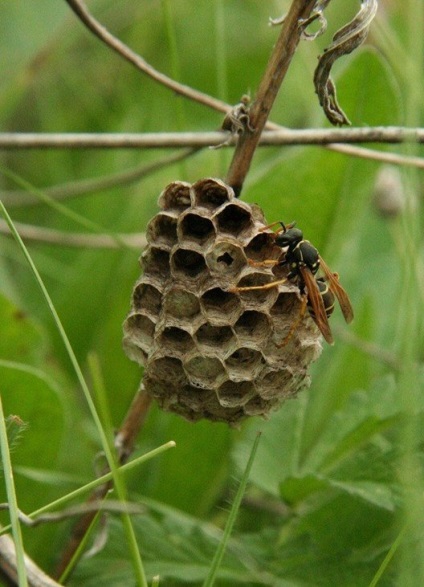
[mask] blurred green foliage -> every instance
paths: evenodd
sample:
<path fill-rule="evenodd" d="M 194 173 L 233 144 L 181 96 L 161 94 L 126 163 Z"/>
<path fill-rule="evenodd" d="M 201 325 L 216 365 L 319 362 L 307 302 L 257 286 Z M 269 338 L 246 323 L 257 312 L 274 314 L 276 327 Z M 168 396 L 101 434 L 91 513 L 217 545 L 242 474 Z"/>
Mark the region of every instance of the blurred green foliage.
<path fill-rule="evenodd" d="M 204 421 L 194 425 L 153 408 L 140 436 L 138 450 L 144 452 L 173 438 L 178 447 L 126 476 L 131 498 L 146 503 L 146 514 L 134 522 L 148 576 L 161 575 L 161 585 L 201 584 L 206 575 L 233 495 L 233 476 L 244 468 L 255 430 L 263 432 L 246 500 L 219 576 L 219 585 L 326 586 L 356 587 L 369 584 L 404 524 L 409 524 L 405 539 L 378 585 L 424 585 L 422 522 L 422 413 L 423 305 L 421 171 L 398 168 L 405 193 L 405 211 L 394 218 L 381 218 L 373 205 L 373 191 L 382 163 L 317 147 L 259 148 L 241 197 L 261 205 L 269 221 L 295 219 L 341 279 L 355 306 L 356 320 L 348 330 L 338 313 L 331 318 L 336 340 L 313 367 L 311 388 L 286 404 L 266 422 L 253 419 L 237 430 Z M 215 130 L 223 116 L 172 94 L 132 68 L 88 33 L 63 1 L 52 0 L 0 2 L 0 123 L 2 132 L 163 132 L 177 130 Z M 0 238 L 0 390 L 6 414 L 17 414 L 28 424 L 12 454 L 20 507 L 27 513 L 91 479 L 99 442 L 69 361 L 44 302 L 18 248 L 7 235 Z M 180 73 L 180 81 L 235 104 L 246 91 L 254 95 L 278 31 L 268 26 L 268 18 L 284 13 L 290 2 L 257 2 L 253 0 L 162 0 L 94 0 L 88 5 L 98 19 L 160 71 Z M 118 427 L 139 384 L 140 368 L 128 360 L 121 349 L 121 325 L 128 310 L 132 287 L 139 273 L 137 249 L 80 249 L 32 241 L 27 245 L 52 298 L 83 369 L 87 371 L 87 354 L 94 351 L 101 364 L 114 425 Z M 335 66 L 339 102 L 355 126 L 414 124 L 423 126 L 422 80 L 424 15 L 420 0 L 399 3 L 381 0 L 368 43 Z M 79 233 L 85 229 L 45 203 L 19 205 L 11 191 L 22 189 L 1 170 L 9 169 L 39 189 L 112 174 L 164 157 L 160 150 L 53 150 L 3 151 L 0 155 L 0 194 L 14 221 Z M 103 227 L 105 233 L 143 232 L 164 186 L 177 179 L 193 182 L 204 176 L 224 176 L 232 155 L 229 149 L 203 151 L 181 163 L 165 167 L 137 182 L 65 200 L 66 207 Z M 301 42 L 271 115 L 274 121 L 294 129 L 327 126 L 313 90 L 312 78 L 317 56 L 359 8 L 359 2 L 333 2 L 327 10 L 328 31 L 313 43 Z M 80 564 L 71 585 L 130 585 L 133 571 L 119 522 L 111 521 L 106 549 Z M 24 531 L 24 540 L 29 554 L 50 571 L 67 539 L 71 522 Z M 422 146 L 375 146 L 371 148 L 423 156 Z"/>

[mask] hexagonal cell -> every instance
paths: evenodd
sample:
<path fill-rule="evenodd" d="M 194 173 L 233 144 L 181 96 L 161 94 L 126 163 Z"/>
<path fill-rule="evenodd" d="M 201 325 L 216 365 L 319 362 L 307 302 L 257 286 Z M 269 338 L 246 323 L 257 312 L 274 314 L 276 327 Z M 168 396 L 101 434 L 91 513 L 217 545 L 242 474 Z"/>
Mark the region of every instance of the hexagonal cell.
<path fill-rule="evenodd" d="M 124 324 L 124 329 L 127 339 L 134 345 L 142 349 L 145 353 L 149 354 L 151 352 L 154 340 L 155 324 L 150 318 L 143 314 L 139 313 L 132 313 L 127 318 Z"/>
<path fill-rule="evenodd" d="M 164 297 L 164 307 L 166 312 L 176 318 L 183 319 L 192 318 L 200 312 L 200 304 L 198 298 L 192 293 L 180 287 L 172 286 L 172 288 L 168 291 Z"/>
<path fill-rule="evenodd" d="M 299 294 L 292 290 L 287 289 L 287 291 L 283 291 L 279 293 L 277 298 L 275 302 L 270 309 L 270 313 L 273 318 L 294 318 L 298 312 L 300 313 L 302 303 L 299 298 Z"/>
<path fill-rule="evenodd" d="M 266 273 L 253 271 L 240 279 L 236 286 L 237 288 L 250 287 L 258 287 L 261 289 L 250 289 L 246 291 L 239 291 L 238 294 L 246 305 L 250 305 L 255 309 L 264 306 L 268 306 L 274 303 L 278 296 L 278 287 L 275 285 L 270 285 L 275 281 L 272 275 Z M 269 285 L 268 287 L 261 287 Z"/>
<path fill-rule="evenodd" d="M 232 381 L 226 381 L 217 391 L 218 400 L 221 405 L 225 407 L 237 407 L 246 404 L 252 397 L 255 393 L 255 387 L 250 381 L 246 381 L 237 383 Z"/>
<path fill-rule="evenodd" d="M 149 243 L 159 244 L 166 247 L 171 248 L 177 241 L 177 217 L 173 214 L 163 212 L 157 214 L 148 224 L 146 235 Z"/>
<path fill-rule="evenodd" d="M 264 226 L 267 224 L 266 221 L 263 210 L 261 208 L 258 204 L 252 203 L 250 206 L 252 217 L 255 222 Z"/>
<path fill-rule="evenodd" d="M 146 276 L 159 277 L 162 281 L 170 277 L 170 256 L 169 252 L 157 247 L 149 246 L 143 253 L 140 259 L 140 263 L 144 270 Z"/>
<path fill-rule="evenodd" d="M 216 397 L 214 391 L 210 389 L 203 389 L 189 385 L 186 385 L 179 391 L 178 396 L 178 401 L 180 405 L 188 407 L 199 412 L 203 407 L 209 403 Z"/>
<path fill-rule="evenodd" d="M 248 259 L 257 262 L 262 262 L 268 260 L 277 260 L 282 255 L 281 248 L 275 245 L 275 241 L 270 233 L 262 232 L 253 237 L 249 242 L 245 248 L 245 252 Z"/>
<path fill-rule="evenodd" d="M 200 302 L 203 313 L 207 320 L 213 325 L 226 325 L 233 324 L 239 316 L 242 310 L 240 302 L 237 295 L 229 292 L 224 291 L 220 288 L 215 287 L 205 292 L 201 297 Z"/>
<path fill-rule="evenodd" d="M 289 368 L 284 369 L 270 370 L 260 377 L 260 379 L 256 382 L 258 393 L 263 399 L 268 400 L 276 398 L 289 397 L 297 391 L 297 386 L 293 388 L 292 382 L 293 380 L 293 373 Z"/>
<path fill-rule="evenodd" d="M 124 351 L 130 360 L 136 361 L 139 365 L 145 366 L 147 364 L 148 356 L 142 349 L 135 345 L 131 338 L 124 334 L 123 343 L 123 347 Z"/>
<path fill-rule="evenodd" d="M 166 350 L 173 354 L 179 354 L 184 355 L 195 348 L 194 342 L 190 334 L 183 329 L 171 326 L 167 326 L 160 334 L 157 343 L 164 350 Z"/>
<path fill-rule="evenodd" d="M 317 340 L 313 335 L 311 338 L 301 342 L 302 355 L 302 359 L 300 364 L 306 369 L 313 362 L 318 359 L 322 351 L 322 347 L 321 340 Z"/>
<path fill-rule="evenodd" d="M 216 235 L 214 225 L 212 221 L 192 209 L 182 216 L 179 221 L 178 228 L 178 233 L 180 241 L 189 241 L 197 243 L 200 245 L 204 245 L 209 241 L 213 240 Z"/>
<path fill-rule="evenodd" d="M 253 310 L 246 310 L 240 317 L 234 325 L 234 330 L 238 337 L 243 340 L 247 339 L 256 341 L 254 343 L 259 343 L 266 339 L 270 334 L 271 328 L 271 324 L 270 320 L 266 314 Z"/>
<path fill-rule="evenodd" d="M 161 407 L 168 410 L 170 406 L 178 401 L 178 388 L 171 384 L 167 381 L 159 380 L 151 378 L 146 374 L 143 380 L 143 384 L 145 388 L 147 393 L 155 398 L 158 402 Z"/>
<path fill-rule="evenodd" d="M 281 401 L 280 399 L 265 400 L 255 395 L 244 407 L 244 411 L 247 416 L 252 416 L 267 415 L 271 410 L 276 408 L 280 405 Z"/>
<path fill-rule="evenodd" d="M 231 426 L 238 427 L 239 422 L 246 418 L 242 407 L 236 407 L 234 408 L 221 406 L 218 401 L 216 397 L 214 399 L 214 403 L 209 406 L 206 406 L 203 411 L 202 417 L 216 422 L 225 422 Z"/>
<path fill-rule="evenodd" d="M 216 217 L 218 225 L 219 231 L 227 233 L 236 236 L 240 235 L 243 231 L 253 227 L 253 223 L 250 211 L 248 208 L 243 207 L 241 202 L 234 202 L 225 206 L 223 210 L 218 213 Z"/>
<path fill-rule="evenodd" d="M 228 326 L 213 326 L 209 323 L 205 323 L 196 331 L 195 338 L 198 344 L 205 350 L 216 350 L 224 353 L 233 346 L 236 342 L 232 329 Z"/>
<path fill-rule="evenodd" d="M 195 250 L 181 247 L 175 250 L 171 258 L 171 264 L 174 277 L 184 279 L 188 278 L 191 279 L 197 279 L 207 274 L 207 269 L 204 257 L 201 253 Z"/>
<path fill-rule="evenodd" d="M 142 281 L 135 286 L 132 297 L 134 309 L 139 310 L 141 309 L 152 316 L 158 316 L 162 305 L 162 294 L 159 289 L 151 284 Z"/>
<path fill-rule="evenodd" d="M 249 347 L 240 347 L 226 359 L 225 363 L 232 381 L 243 381 L 255 379 L 265 364 L 265 359 L 260 351 Z"/>
<path fill-rule="evenodd" d="M 220 180 L 209 178 L 197 181 L 194 185 L 193 183 L 192 189 L 194 196 L 195 205 L 204 207 L 210 210 L 214 210 L 226 202 L 230 201 L 232 199 L 233 195 L 232 189 Z"/>
<path fill-rule="evenodd" d="M 163 191 L 159 197 L 158 204 L 161 209 L 173 211 L 178 213 L 191 206 L 190 184 L 185 182 L 177 181 L 168 185 Z"/>
<path fill-rule="evenodd" d="M 216 357 L 210 357 L 199 354 L 193 356 L 184 362 L 184 368 L 191 384 L 191 385 L 202 388 L 210 388 L 219 385 L 226 376 L 224 365 L 220 359 Z"/>
<path fill-rule="evenodd" d="M 156 358 L 150 359 L 146 371 L 150 379 L 172 383 L 174 385 L 178 388 L 179 387 L 187 382 L 187 378 L 183 368 L 181 360 L 177 358 L 160 355 Z"/>
<path fill-rule="evenodd" d="M 225 277 L 229 280 L 233 281 L 247 262 L 243 249 L 239 245 L 228 240 L 217 239 L 211 249 L 206 255 L 206 262 L 212 273 L 214 275 L 221 277 Z"/>

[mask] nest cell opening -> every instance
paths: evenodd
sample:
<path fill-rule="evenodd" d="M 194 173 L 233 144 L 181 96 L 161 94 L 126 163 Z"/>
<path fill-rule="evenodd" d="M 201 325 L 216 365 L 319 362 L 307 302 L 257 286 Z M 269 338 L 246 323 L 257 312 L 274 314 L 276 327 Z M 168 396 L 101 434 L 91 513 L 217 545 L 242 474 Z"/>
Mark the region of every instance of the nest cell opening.
<path fill-rule="evenodd" d="M 240 272 L 247 262 L 242 248 L 235 244 L 224 240 L 215 243 L 212 249 L 206 254 L 206 262 L 211 271 L 215 274 L 233 280 Z"/>
<path fill-rule="evenodd" d="M 296 319 L 296 314 L 300 313 L 301 307 L 301 301 L 295 291 L 288 291 L 286 292 L 280 292 L 275 302 L 271 308 L 270 313 L 273 318 L 289 318 Z"/>
<path fill-rule="evenodd" d="M 151 380 L 155 380 L 169 383 L 178 387 L 186 383 L 186 376 L 180 359 L 173 357 L 161 357 L 151 360 L 148 365 L 147 374 Z"/>
<path fill-rule="evenodd" d="M 190 249 L 180 248 L 173 253 L 171 261 L 174 275 L 177 277 L 194 279 L 199 277 L 202 273 L 206 273 L 207 269 L 204 257 L 200 253 Z"/>
<path fill-rule="evenodd" d="M 209 389 L 203 389 L 189 385 L 186 385 L 179 391 L 178 396 L 178 401 L 180 405 L 186 406 L 197 411 L 203 408 L 215 395 L 213 391 Z"/>
<path fill-rule="evenodd" d="M 145 275 L 159 278 L 162 280 L 167 279 L 170 275 L 170 255 L 168 251 L 152 246 L 145 250 L 140 259 Z"/>
<path fill-rule="evenodd" d="M 209 323 L 205 323 L 196 331 L 195 337 L 199 345 L 201 345 L 209 349 L 209 350 L 214 349 L 222 353 L 226 349 L 231 347 L 236 341 L 233 331 L 229 326 L 213 326 Z"/>
<path fill-rule="evenodd" d="M 181 220 L 179 225 L 180 241 L 185 240 L 189 240 L 197 243 L 203 245 L 215 236 L 215 229 L 211 220 L 207 218 L 203 217 L 196 213 L 190 212 L 185 215 Z"/>
<path fill-rule="evenodd" d="M 237 236 L 247 229 L 252 227 L 252 220 L 251 215 L 248 210 L 246 210 L 239 204 L 234 203 L 226 206 L 217 216 L 218 227 L 220 232 L 224 232 L 232 235 Z"/>
<path fill-rule="evenodd" d="M 235 322 L 241 312 L 241 305 L 237 295 L 232 293 L 223 291 L 221 288 L 212 288 L 204 293 L 201 298 L 201 304 L 205 317 L 214 325 L 227 325 Z"/>
<path fill-rule="evenodd" d="M 291 395 L 290 391 L 292 387 L 293 373 L 288 369 L 278 369 L 280 370 L 270 371 L 258 381 L 258 390 L 261 397 L 266 400 L 277 398 L 283 395 L 284 390 L 287 390 L 287 396 Z"/>
<path fill-rule="evenodd" d="M 256 262 L 261 262 L 269 260 L 276 260 L 281 254 L 281 248 L 276 246 L 273 238 L 271 234 L 264 232 L 262 232 L 253 237 L 245 248 L 246 257 Z"/>
<path fill-rule="evenodd" d="M 237 288 L 248 287 L 260 287 L 260 289 L 250 289 L 246 291 L 240 291 L 238 292 L 244 303 L 248 303 L 255 306 L 273 304 L 278 296 L 278 290 L 277 286 L 271 285 L 268 287 L 261 287 L 270 284 L 272 284 L 275 280 L 272 275 L 258 272 L 252 272 L 241 279 L 237 284 Z"/>
<path fill-rule="evenodd" d="M 158 203 L 162 209 L 179 213 L 191 206 L 190 188 L 190 184 L 183 182 L 173 182 L 167 186 L 160 196 Z"/>
<path fill-rule="evenodd" d="M 151 220 L 147 228 L 147 240 L 149 243 L 160 244 L 170 248 L 177 242 L 177 220 L 174 216 L 164 213 L 159 213 Z"/>
<path fill-rule="evenodd" d="M 127 339 L 130 342 L 134 345 L 142 349 L 147 355 L 151 351 L 153 344 L 155 329 L 155 323 L 150 318 L 143 314 L 135 313 L 128 316 L 124 326 Z"/>
<path fill-rule="evenodd" d="M 216 357 L 210 357 L 198 354 L 192 357 L 184 363 L 184 369 L 190 381 L 190 383 L 196 387 L 209 388 L 216 386 L 218 381 L 224 378 L 226 374 L 224 366 L 221 361 L 221 360 Z"/>
<path fill-rule="evenodd" d="M 133 304 L 136 311 L 141 309 L 153 316 L 158 316 L 162 305 L 162 294 L 159 289 L 148 283 L 143 283 L 143 282 L 136 285 L 133 294 Z"/>
<path fill-rule="evenodd" d="M 195 196 L 194 200 L 196 205 L 199 206 L 204 207 L 210 210 L 214 210 L 230 200 L 230 195 L 229 188 L 212 179 L 207 179 L 205 180 L 201 180 L 193 185 L 193 189 Z"/>
<path fill-rule="evenodd" d="M 159 344 L 162 348 L 167 350 L 172 353 L 185 354 L 195 348 L 194 342 L 190 334 L 181 328 L 171 326 L 164 329 L 160 335 L 159 340 Z"/>
<path fill-rule="evenodd" d="M 239 318 L 234 326 L 234 330 L 238 337 L 242 339 L 252 339 L 256 342 L 261 342 L 269 336 L 271 329 L 270 321 L 266 314 L 252 310 L 246 310 Z"/>
<path fill-rule="evenodd" d="M 247 381 L 237 383 L 232 381 L 226 381 L 217 391 L 218 400 L 221 406 L 228 407 L 238 407 L 247 403 L 255 393 L 254 385 L 251 382 Z"/>
<path fill-rule="evenodd" d="M 231 381 L 241 381 L 254 379 L 262 368 L 265 362 L 263 355 L 260 351 L 247 347 L 241 347 L 226 359 L 226 365 L 230 374 Z"/>
<path fill-rule="evenodd" d="M 192 293 L 184 289 L 174 288 L 168 292 L 164 298 L 164 303 L 166 312 L 176 318 L 181 319 L 192 318 L 199 314 L 200 310 L 200 304 L 198 298 Z"/>

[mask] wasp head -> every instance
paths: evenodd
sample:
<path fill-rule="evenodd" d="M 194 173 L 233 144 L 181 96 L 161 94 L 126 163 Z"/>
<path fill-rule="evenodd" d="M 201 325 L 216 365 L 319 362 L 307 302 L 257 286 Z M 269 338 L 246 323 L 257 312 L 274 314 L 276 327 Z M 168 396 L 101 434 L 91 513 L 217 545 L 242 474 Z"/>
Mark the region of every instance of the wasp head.
<path fill-rule="evenodd" d="M 303 232 L 292 224 L 287 227 L 282 223 L 283 231 L 277 234 L 275 241 L 277 245 L 283 248 L 288 247 L 293 249 L 295 246 L 303 240 Z"/>

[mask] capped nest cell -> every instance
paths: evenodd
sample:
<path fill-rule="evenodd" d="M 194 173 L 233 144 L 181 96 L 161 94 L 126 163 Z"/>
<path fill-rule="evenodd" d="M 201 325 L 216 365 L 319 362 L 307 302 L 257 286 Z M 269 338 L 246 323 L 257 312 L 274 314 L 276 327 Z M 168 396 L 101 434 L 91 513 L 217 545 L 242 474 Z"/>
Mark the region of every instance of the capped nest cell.
<path fill-rule="evenodd" d="M 134 287 L 131 310 L 124 324 L 124 347 L 129 357 L 144 366 L 144 388 L 163 409 L 177 413 L 192 422 L 204 418 L 234 425 L 251 415 L 266 416 L 286 399 L 293 396 L 309 383 L 308 366 L 321 352 L 320 335 L 308 313 L 301 319 L 301 298 L 298 287 L 289 281 L 267 288 L 237 291 L 238 287 L 262 286 L 280 279 L 285 270 L 279 267 L 277 279 L 272 264 L 262 264 L 267 260 L 278 260 L 284 252 L 277 246 L 258 206 L 239 201 L 230 187 L 220 180 L 208 178 L 191 185 L 184 182 L 172 182 L 159 197 L 160 212 L 150 221 L 147 230 L 148 244 L 139 261 L 144 271 Z"/>

